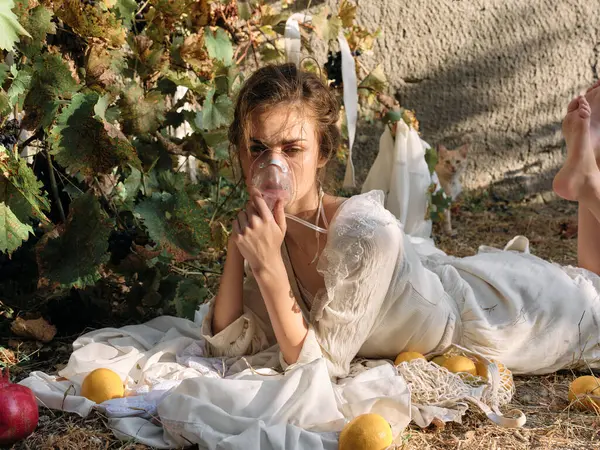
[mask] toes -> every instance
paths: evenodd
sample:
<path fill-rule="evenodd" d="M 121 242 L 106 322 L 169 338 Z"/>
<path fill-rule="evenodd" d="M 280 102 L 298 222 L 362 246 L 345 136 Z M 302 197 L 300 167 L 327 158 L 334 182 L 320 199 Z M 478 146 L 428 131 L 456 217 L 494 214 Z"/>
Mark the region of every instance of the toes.
<path fill-rule="evenodd" d="M 583 108 L 579 110 L 579 116 L 580 118 L 585 119 L 589 118 L 591 115 L 591 111 L 588 109 Z"/>
<path fill-rule="evenodd" d="M 591 108 L 586 98 L 582 96 L 582 97 L 579 98 L 579 116 L 584 119 L 590 117 L 591 113 Z"/>
<path fill-rule="evenodd" d="M 576 97 L 569 103 L 568 108 L 568 113 L 570 113 L 577 110 L 579 108 L 579 104 L 580 96 Z"/>

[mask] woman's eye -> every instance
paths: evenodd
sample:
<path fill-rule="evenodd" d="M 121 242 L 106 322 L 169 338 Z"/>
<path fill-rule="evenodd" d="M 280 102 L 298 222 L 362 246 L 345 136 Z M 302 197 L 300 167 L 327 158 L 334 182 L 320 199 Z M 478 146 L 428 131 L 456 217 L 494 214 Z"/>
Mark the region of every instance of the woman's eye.
<path fill-rule="evenodd" d="M 302 151 L 302 148 L 298 147 L 289 147 L 291 148 L 287 148 L 286 151 L 288 153 L 296 153 Z"/>
<path fill-rule="evenodd" d="M 265 147 L 261 146 L 251 146 L 250 148 L 250 152 L 254 154 L 257 154 L 263 152 L 265 149 Z"/>

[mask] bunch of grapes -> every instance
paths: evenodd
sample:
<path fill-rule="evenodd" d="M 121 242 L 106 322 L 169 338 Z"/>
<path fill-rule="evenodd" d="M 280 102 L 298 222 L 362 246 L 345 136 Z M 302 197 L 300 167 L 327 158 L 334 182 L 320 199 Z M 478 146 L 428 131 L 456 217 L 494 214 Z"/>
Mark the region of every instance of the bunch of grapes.
<path fill-rule="evenodd" d="M 342 69 L 342 56 L 340 51 L 335 52 L 329 51 L 327 61 L 324 66 L 328 76 L 328 80 L 331 80 L 331 86 L 335 88 L 343 86 Z M 360 50 L 352 51 L 352 56 L 356 57 L 360 56 L 361 52 Z"/>
<path fill-rule="evenodd" d="M 7 121 L 0 131 L 0 145 L 4 146 L 7 149 L 12 149 L 17 142 L 20 129 L 19 123 L 17 119 L 12 119 Z"/>
<path fill-rule="evenodd" d="M 111 263 L 118 264 L 131 252 L 131 246 L 135 239 L 138 229 L 134 226 L 125 230 L 112 230 L 108 240 L 109 246 L 109 251 L 111 254 Z"/>

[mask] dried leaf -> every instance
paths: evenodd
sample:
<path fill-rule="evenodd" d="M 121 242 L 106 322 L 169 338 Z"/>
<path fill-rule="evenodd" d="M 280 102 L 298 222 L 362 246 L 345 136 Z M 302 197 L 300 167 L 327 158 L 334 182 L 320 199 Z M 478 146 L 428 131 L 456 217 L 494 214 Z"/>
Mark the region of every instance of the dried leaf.
<path fill-rule="evenodd" d="M 86 39 L 95 38 L 105 41 L 115 47 L 120 47 L 125 41 L 125 31 L 120 20 L 109 10 L 99 4 L 82 4 L 81 0 L 54 0 L 54 6 L 55 14 L 72 28 L 78 34 Z"/>
<path fill-rule="evenodd" d="M 347 0 L 342 0 L 338 11 L 338 15 L 341 20 L 343 27 L 348 28 L 352 26 L 355 19 L 357 7 L 358 6 L 351 3 Z"/>
<path fill-rule="evenodd" d="M 11 331 L 18 336 L 32 338 L 45 343 L 50 342 L 55 336 L 57 331 L 55 326 L 50 324 L 43 318 L 29 320 L 25 320 L 19 317 L 11 324 Z"/>
<path fill-rule="evenodd" d="M 578 225 L 577 220 L 570 220 L 570 221 L 559 223 L 561 238 L 566 239 L 572 239 L 578 236 Z"/>
<path fill-rule="evenodd" d="M 18 360 L 16 356 L 12 350 L 2 347 L 0 347 L 0 364 L 7 365 L 13 365 L 18 363 Z"/>
<path fill-rule="evenodd" d="M 213 64 L 204 45 L 204 40 L 202 34 L 193 34 L 186 37 L 183 44 L 180 48 L 180 54 L 182 59 L 200 72 L 211 71 Z"/>

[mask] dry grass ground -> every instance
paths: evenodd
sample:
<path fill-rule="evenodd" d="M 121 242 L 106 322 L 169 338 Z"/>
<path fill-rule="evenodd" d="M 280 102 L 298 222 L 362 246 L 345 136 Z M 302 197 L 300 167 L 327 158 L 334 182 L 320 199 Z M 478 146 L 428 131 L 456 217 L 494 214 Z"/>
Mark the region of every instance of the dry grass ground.
<path fill-rule="evenodd" d="M 576 375 L 567 372 L 545 376 L 516 378 L 517 391 L 511 406 L 521 409 L 528 417 L 527 425 L 520 430 L 503 429 L 493 425 L 487 418 L 473 409 L 468 412 L 462 424 L 451 424 L 439 429 L 422 430 L 411 426 L 403 436 L 403 442 L 399 448 L 415 450 L 428 449 L 492 450 L 535 449 L 600 449 L 600 416 L 590 412 L 580 412 L 570 407 L 567 398 L 568 384 Z M 465 199 L 453 218 L 458 237 L 440 237 L 438 244 L 443 250 L 454 255 L 463 256 L 474 254 L 481 243 L 501 248 L 515 235 L 520 234 L 530 237 L 533 253 L 562 264 L 576 264 L 576 210 L 573 204 L 554 200 L 544 203 L 539 196 L 537 203 L 508 203 L 484 196 Z M 107 428 L 105 418 L 97 414 L 86 419 L 42 409 L 40 425 L 36 433 L 13 448 L 18 449 L 116 449 L 141 450 L 149 447 L 116 441 Z M 54 370 L 57 364 L 65 363 L 68 358 L 68 348 L 63 341 L 57 351 L 47 353 L 52 359 L 46 364 L 33 357 L 30 362 L 23 364 L 23 370 Z"/>

